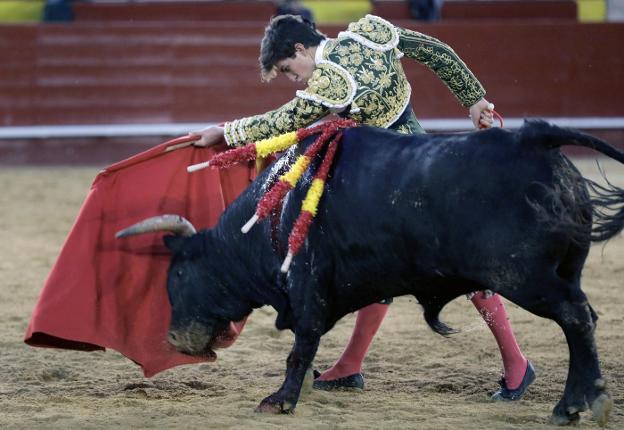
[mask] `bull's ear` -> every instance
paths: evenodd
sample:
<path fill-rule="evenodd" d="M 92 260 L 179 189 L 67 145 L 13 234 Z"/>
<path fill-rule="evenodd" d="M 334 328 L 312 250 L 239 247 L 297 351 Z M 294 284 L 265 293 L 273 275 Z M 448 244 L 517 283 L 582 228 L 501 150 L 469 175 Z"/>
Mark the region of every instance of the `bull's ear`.
<path fill-rule="evenodd" d="M 173 235 L 165 235 L 163 238 L 164 245 L 175 254 L 180 252 L 183 248 L 184 243 L 186 238 L 181 236 Z"/>

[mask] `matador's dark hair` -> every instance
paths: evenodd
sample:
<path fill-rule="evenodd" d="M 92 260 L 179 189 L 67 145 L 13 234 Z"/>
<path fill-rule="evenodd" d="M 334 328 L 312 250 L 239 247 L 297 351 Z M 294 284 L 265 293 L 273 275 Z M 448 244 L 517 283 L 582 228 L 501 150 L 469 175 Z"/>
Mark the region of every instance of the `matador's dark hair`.
<path fill-rule="evenodd" d="M 281 15 L 273 17 L 266 28 L 261 44 L 259 61 L 263 80 L 268 81 L 275 77 L 276 73 L 275 66 L 278 61 L 295 56 L 295 43 L 302 43 L 306 48 L 319 45 L 322 40 L 326 39 L 325 35 L 316 29 L 315 24 L 304 18 L 299 15 Z"/>

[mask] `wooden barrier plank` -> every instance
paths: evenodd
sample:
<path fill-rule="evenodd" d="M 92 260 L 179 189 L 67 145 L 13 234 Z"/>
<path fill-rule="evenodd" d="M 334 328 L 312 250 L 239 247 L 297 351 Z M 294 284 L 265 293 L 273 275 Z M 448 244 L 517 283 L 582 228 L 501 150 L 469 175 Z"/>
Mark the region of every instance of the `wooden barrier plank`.
<path fill-rule="evenodd" d="M 199 2 L 185 1 L 179 1 L 148 3 L 76 3 L 73 8 L 76 21 L 123 21 L 127 20 L 142 21 L 194 21 L 199 20 L 204 21 L 225 19 L 239 21 L 252 21 L 263 20 L 267 21 L 275 13 L 276 5 L 270 1 L 241 1 L 232 0 L 228 1 Z"/>
<path fill-rule="evenodd" d="M 479 20 L 483 19 L 496 20 L 534 20 L 538 19 L 559 20 L 570 20 L 575 21 L 577 17 L 577 6 L 575 0 L 445 0 L 442 5 L 441 14 L 442 20 Z M 406 20 L 412 18 L 407 1 L 402 0 L 390 1 L 389 0 L 374 2 L 373 13 L 390 20 Z"/>
<path fill-rule="evenodd" d="M 15 32 L 0 27 L 0 54 L 6 59 L 0 72 L 0 125 L 28 124 L 103 123 L 113 120 L 136 123 L 151 118 L 158 121 L 197 121 L 220 120 L 262 112 L 276 107 L 293 96 L 296 86 L 281 78 L 268 85 L 261 85 L 257 61 L 259 36 L 251 36 L 226 43 L 223 35 L 203 36 L 199 25 L 194 28 L 179 25 L 165 34 L 159 26 L 151 24 L 138 29 L 125 25 L 107 25 L 74 24 L 66 26 L 15 26 Z M 407 26 L 439 38 L 453 46 L 486 86 L 489 96 L 505 116 L 624 116 L 624 88 L 619 83 L 624 73 L 624 58 L 618 54 L 620 40 L 624 40 L 624 24 L 528 23 L 481 22 L 477 33 L 471 23 L 448 23 L 424 24 L 411 21 L 396 21 L 400 25 Z M 406 58 L 403 63 L 413 88 L 413 105 L 418 117 L 458 118 L 466 113 L 435 75 Z M 341 27 L 323 27 L 327 34 L 335 35 Z M 19 35 L 16 43 L 11 44 L 14 33 Z M 75 107 L 82 103 L 86 108 L 82 111 Z"/>
<path fill-rule="evenodd" d="M 443 3 L 441 14 L 443 20 L 456 20 L 495 19 L 499 20 L 510 19 L 527 19 L 531 20 L 544 19 L 552 20 L 556 19 L 576 21 L 577 17 L 577 5 L 575 0 L 482 0 L 476 1 L 472 0 L 447 0 Z"/>

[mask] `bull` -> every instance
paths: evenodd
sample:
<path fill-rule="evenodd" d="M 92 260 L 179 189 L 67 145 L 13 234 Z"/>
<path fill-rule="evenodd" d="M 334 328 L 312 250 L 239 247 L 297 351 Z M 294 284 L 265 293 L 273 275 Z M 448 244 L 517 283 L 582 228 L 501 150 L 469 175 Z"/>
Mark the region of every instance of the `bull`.
<path fill-rule="evenodd" d="M 382 129 L 359 127 L 345 130 L 317 217 L 301 252 L 296 255 L 287 274 L 279 272 L 284 253 L 281 248 L 299 212 L 305 190 L 299 184 L 284 202 L 277 232 L 265 221 L 243 236 L 239 230 L 280 168 L 280 160 L 260 175 L 224 213 L 214 228 L 197 232 L 184 218 L 171 224 L 171 216 L 149 219 L 119 233 L 123 236 L 162 229 L 177 233 L 163 238 L 173 255 L 168 272 L 167 287 L 172 309 L 168 341 L 186 354 L 214 356 L 215 342 L 226 334 L 230 322 L 240 320 L 262 305 L 270 305 L 277 311 L 276 328 L 293 330 L 296 339 L 286 362 L 286 376 L 281 388 L 260 402 L 258 412 L 292 413 L 298 401 L 304 377 L 316 353 L 320 339 L 342 316 L 388 297 L 413 295 L 424 310 L 424 319 L 435 332 L 446 336 L 454 331 L 438 318 L 443 307 L 456 297 L 476 291 L 492 290 L 535 315 L 553 320 L 562 328 L 569 346 L 569 372 L 562 397 L 552 411 L 553 424 L 573 424 L 589 406 L 600 425 L 606 424 L 612 403 L 600 370 L 594 338 L 597 317 L 581 287 L 581 273 L 592 241 L 604 241 L 618 234 L 624 226 L 624 189 L 609 184 L 603 187 L 583 177 L 559 149 L 567 144 L 591 148 L 624 164 L 624 153 L 597 138 L 540 121 L 528 121 L 516 132 L 497 129 L 454 135 L 403 135 Z M 302 151 L 312 140 L 306 139 L 295 151 Z"/>

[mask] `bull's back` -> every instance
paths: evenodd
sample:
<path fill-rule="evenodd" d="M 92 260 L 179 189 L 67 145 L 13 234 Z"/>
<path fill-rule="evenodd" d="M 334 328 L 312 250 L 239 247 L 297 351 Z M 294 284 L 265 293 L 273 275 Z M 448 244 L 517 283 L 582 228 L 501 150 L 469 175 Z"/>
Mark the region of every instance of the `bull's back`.
<path fill-rule="evenodd" d="M 541 149 L 528 151 L 516 142 L 513 133 L 497 130 L 461 135 L 425 135 L 407 136 L 368 127 L 360 127 L 345 132 L 331 177 L 319 207 L 319 213 L 310 233 L 316 246 L 325 247 L 338 264 L 351 265 L 354 260 L 373 271 L 380 269 L 402 271 L 406 265 L 417 265 L 425 272 L 460 265 L 480 264 L 489 253 L 496 253 L 529 238 L 525 237 L 524 226 L 534 221 L 535 215 L 527 200 L 536 182 L 545 183 L 552 181 L 551 154 Z"/>

